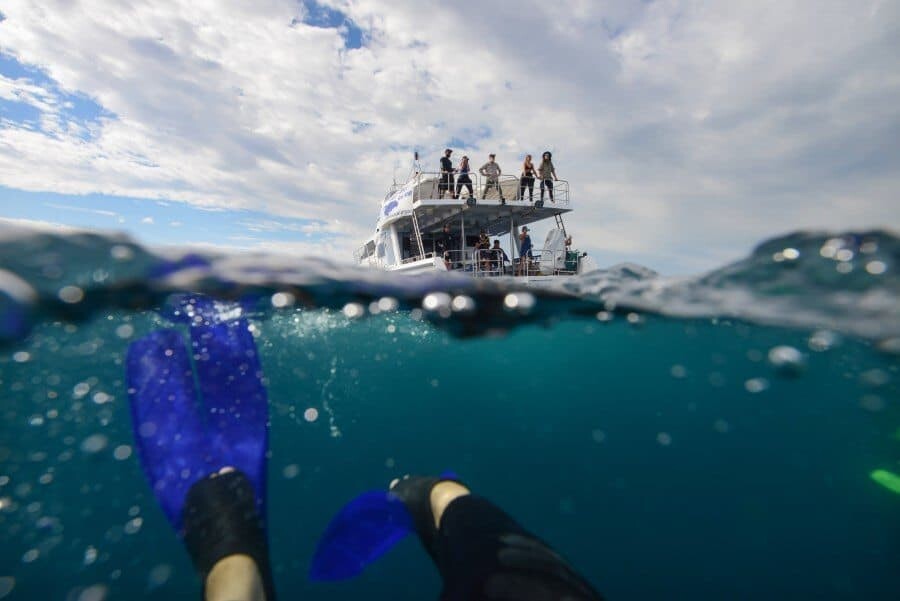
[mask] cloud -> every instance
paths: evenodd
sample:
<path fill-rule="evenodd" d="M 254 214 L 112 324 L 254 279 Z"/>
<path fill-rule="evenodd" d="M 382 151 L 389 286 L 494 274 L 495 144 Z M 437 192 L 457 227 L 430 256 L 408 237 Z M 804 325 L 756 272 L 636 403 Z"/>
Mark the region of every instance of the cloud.
<path fill-rule="evenodd" d="M 75 205 L 67 205 L 56 203 L 42 203 L 48 207 L 68 211 L 73 211 L 77 212 L 94 214 L 107 217 L 120 217 L 120 214 L 113 211 L 98 209 L 91 209 L 82 207 Z"/>
<path fill-rule="evenodd" d="M 414 1 L 328 0 L 310 6 L 286 0 L 267 0 L 240 7 L 169 1 L 121 3 L 6 0 L 0 30 L 0 51 L 43 70 L 45 79 L 25 76 L 0 78 L 0 99 L 28 104 L 42 116 L 38 124 L 4 120 L 0 126 L 0 180 L 10 187 L 75 194 L 98 193 L 184 202 L 210 209 L 251 209 L 282 219 L 312 220 L 312 226 L 256 224 L 255 232 L 298 230 L 328 237 L 336 257 L 346 256 L 372 227 L 377 206 L 394 174 L 405 175 L 413 148 L 421 149 L 425 166 L 436 165 L 439 151 L 451 141 L 464 142 L 475 162 L 492 150 L 507 173 L 516 173 L 523 153 L 552 149 L 560 176 L 572 182 L 577 238 L 598 255 L 639 255 L 675 269 L 710 267 L 743 253 L 762 238 L 798 228 L 899 227 L 896 192 L 900 187 L 900 83 L 896 67 L 900 8 L 896 3 L 831 1 L 698 3 L 677 1 L 600 3 L 578 0 L 485 7 L 471 0 L 425 5 Z M 88 99 L 102 109 L 86 117 L 59 109 L 70 98 Z"/>

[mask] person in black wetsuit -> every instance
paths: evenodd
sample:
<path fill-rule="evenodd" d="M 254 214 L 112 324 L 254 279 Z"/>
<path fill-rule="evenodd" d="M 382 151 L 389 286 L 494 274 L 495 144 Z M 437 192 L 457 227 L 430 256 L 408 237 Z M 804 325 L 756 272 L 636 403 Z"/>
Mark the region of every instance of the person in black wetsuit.
<path fill-rule="evenodd" d="M 444 155 L 440 160 L 441 168 L 440 166 L 441 177 L 439 185 L 439 193 L 438 198 L 443 198 L 444 193 L 448 190 L 452 198 L 456 199 L 457 195 L 454 191 L 454 178 L 453 174 L 455 170 L 453 167 L 450 157 L 452 153 L 452 149 L 448 148 L 444 150 Z"/>
<path fill-rule="evenodd" d="M 394 482 L 390 492 L 407 506 L 421 543 L 439 571 L 443 584 L 439 599 L 443 601 L 542 601 L 546 600 L 599 601 L 603 597 L 557 553 L 546 543 L 524 528 L 501 509 L 485 498 L 475 495 L 459 481 L 432 477 L 408 477 Z M 203 577 L 206 600 L 216 601 L 273 600 L 267 548 L 256 524 L 260 521 L 252 501 L 252 488 L 240 472 L 231 472 L 217 478 L 210 478 L 196 484 L 189 494 L 185 512 L 194 518 L 185 520 L 187 547 Z"/>

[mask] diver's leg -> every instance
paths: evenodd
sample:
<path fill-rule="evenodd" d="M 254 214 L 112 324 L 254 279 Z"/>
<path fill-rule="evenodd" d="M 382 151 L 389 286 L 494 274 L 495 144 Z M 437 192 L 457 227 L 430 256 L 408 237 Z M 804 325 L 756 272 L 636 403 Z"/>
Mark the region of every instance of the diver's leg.
<path fill-rule="evenodd" d="M 276 598 L 269 564 L 265 528 L 265 461 L 268 421 L 267 400 L 255 347 L 244 320 L 211 323 L 207 320 L 191 329 L 195 363 L 205 410 L 200 406 L 189 359 L 180 335 L 175 330 L 156 331 L 130 345 L 127 358 L 127 383 L 136 445 L 144 472 L 168 520 L 183 539 L 204 584 L 207 596 L 222 589 L 223 583 L 234 582 L 236 592 L 245 584 L 260 580 L 263 596 L 229 596 L 230 600 Z M 206 589 L 213 582 L 216 590 Z M 252 570 L 237 569 L 252 565 Z"/>
<path fill-rule="evenodd" d="M 601 599 L 600 594 L 546 543 L 525 529 L 500 508 L 484 498 L 471 494 L 467 487 L 456 481 L 436 478 L 409 478 L 400 481 L 392 490 L 409 508 L 417 534 L 441 574 L 443 582 L 442 600 L 485 599 L 570 599 L 574 601 L 596 601 Z"/>

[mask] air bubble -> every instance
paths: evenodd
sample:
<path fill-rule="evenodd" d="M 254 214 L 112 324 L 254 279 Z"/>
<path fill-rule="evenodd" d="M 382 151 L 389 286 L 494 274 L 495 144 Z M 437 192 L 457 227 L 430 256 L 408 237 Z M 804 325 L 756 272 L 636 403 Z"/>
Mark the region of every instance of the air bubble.
<path fill-rule="evenodd" d="M 17 363 L 26 363 L 31 359 L 31 355 L 26 351 L 18 351 L 12 355 L 13 361 Z"/>
<path fill-rule="evenodd" d="M 805 364 L 805 356 L 798 350 L 792 346 L 783 345 L 772 348 L 768 354 L 768 359 L 771 365 L 780 373 L 787 375 L 796 375 L 803 371 Z"/>
<path fill-rule="evenodd" d="M 469 313 L 475 311 L 476 305 L 475 300 L 466 295 L 459 295 L 454 297 L 451 303 L 451 307 L 454 312 L 461 313 Z"/>
<path fill-rule="evenodd" d="M 40 554 L 39 549 L 33 548 L 25 552 L 22 557 L 22 563 L 31 563 L 35 561 L 35 560 L 39 558 Z"/>
<path fill-rule="evenodd" d="M 277 292 L 271 296 L 271 302 L 272 306 L 279 309 L 289 307 L 294 305 L 296 301 L 296 297 L 292 294 L 288 292 Z"/>
<path fill-rule="evenodd" d="M 503 303 L 506 310 L 524 313 L 531 311 L 536 303 L 536 300 L 533 294 L 526 292 L 517 292 L 505 295 Z"/>
<path fill-rule="evenodd" d="M 449 294 L 440 292 L 432 293 L 425 296 L 422 301 L 422 309 L 430 313 L 436 313 L 443 318 L 448 318 L 451 314 L 451 304 L 452 300 Z"/>
<path fill-rule="evenodd" d="M 759 393 L 765 391 L 769 386 L 769 382 L 764 378 L 752 378 L 745 381 L 744 386 L 747 391 L 753 394 Z"/>
<path fill-rule="evenodd" d="M 381 298 L 377 302 L 377 306 L 381 312 L 391 312 L 396 311 L 399 307 L 399 303 L 396 298 L 386 296 Z"/>
<path fill-rule="evenodd" d="M 728 433 L 731 428 L 730 424 L 724 419 L 716 419 L 713 425 L 713 428 L 716 432 L 721 433 Z"/>
<path fill-rule="evenodd" d="M 132 453 L 132 448 L 128 445 L 119 445 L 114 449 L 113 453 L 113 457 L 117 460 L 122 461 L 126 460 L 131 457 Z"/>
<path fill-rule="evenodd" d="M 108 439 L 105 435 L 97 433 L 87 437 L 81 443 L 80 448 L 84 453 L 91 454 L 95 454 L 105 449 L 108 444 Z"/>
<path fill-rule="evenodd" d="M 840 337 L 834 332 L 827 330 L 820 330 L 813 333 L 808 340 L 808 345 L 811 350 L 815 352 L 822 352 L 827 351 L 840 344 Z"/>
<path fill-rule="evenodd" d="M 124 528 L 124 532 L 130 535 L 135 534 L 140 531 L 143 524 L 143 519 L 140 517 L 136 517 L 126 522 Z"/>
<path fill-rule="evenodd" d="M 677 364 L 670 367 L 670 372 L 671 376 L 677 379 L 684 379 L 687 375 L 687 371 L 685 367 L 681 365 Z"/>
<path fill-rule="evenodd" d="M 169 564 L 158 564 L 152 568 L 148 574 L 148 588 L 156 588 L 165 584 L 170 579 L 174 569 Z"/>
<path fill-rule="evenodd" d="M 872 275 L 881 275 L 887 271 L 887 266 L 884 262 L 880 261 L 871 261 L 866 264 L 865 268 L 868 273 Z"/>
<path fill-rule="evenodd" d="M 81 288 L 71 285 L 61 288 L 58 292 L 58 298 L 62 301 L 68 304 L 76 304 L 80 302 L 84 299 L 84 292 Z"/>
<path fill-rule="evenodd" d="M 314 422 L 318 419 L 319 413 L 317 409 L 312 407 L 305 410 L 303 414 L 304 419 L 308 422 Z"/>
<path fill-rule="evenodd" d="M 15 578 L 10 576 L 4 576 L 0 578 L 0 600 L 6 597 L 15 589 Z"/>
<path fill-rule="evenodd" d="M 296 464 L 291 464 L 284 467 L 282 471 L 282 474 L 284 478 L 289 480 L 297 477 L 300 472 L 300 467 Z"/>
<path fill-rule="evenodd" d="M 104 584 L 95 584 L 83 589 L 77 598 L 77 601 L 104 601 L 107 599 L 108 589 Z"/>
<path fill-rule="evenodd" d="M 342 313 L 349 319 L 357 319 L 362 317 L 365 313 L 365 309 L 362 304 L 358 303 L 348 303 L 342 308 Z"/>

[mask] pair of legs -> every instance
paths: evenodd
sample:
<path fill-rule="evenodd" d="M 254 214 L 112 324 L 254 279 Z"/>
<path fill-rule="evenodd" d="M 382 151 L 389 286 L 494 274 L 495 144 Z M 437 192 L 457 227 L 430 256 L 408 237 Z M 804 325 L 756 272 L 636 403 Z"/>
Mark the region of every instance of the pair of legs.
<path fill-rule="evenodd" d="M 524 275 L 528 275 L 528 271 L 530 263 L 532 256 L 530 250 L 526 254 L 522 255 L 519 259 L 519 267 L 516 274 Z"/>
<path fill-rule="evenodd" d="M 545 191 L 545 187 L 549 192 L 550 202 L 555 202 L 554 198 L 553 187 L 553 179 L 542 179 L 540 185 L 541 195 L 541 199 L 543 202 Z"/>
<path fill-rule="evenodd" d="M 459 199 L 463 187 L 466 187 L 470 198 L 474 198 L 474 192 L 472 183 L 470 177 L 464 174 L 458 176 L 457 180 L 455 197 Z"/>
<path fill-rule="evenodd" d="M 534 191 L 534 187 L 535 177 L 526 177 L 524 176 L 520 178 L 520 182 L 518 200 L 524 200 L 524 193 L 527 186 L 529 193 L 529 200 L 533 202 Z"/>
<path fill-rule="evenodd" d="M 506 203 L 503 194 L 502 189 L 500 185 L 499 180 L 489 178 L 486 183 L 483 191 L 482 198 L 487 198 L 488 191 L 492 188 L 496 188 L 501 202 Z"/>
<path fill-rule="evenodd" d="M 454 176 L 449 173 L 445 173 L 441 175 L 441 179 L 439 185 L 439 193 L 438 198 L 443 198 L 445 192 L 449 191 L 452 198 L 457 198 L 457 194 L 454 193 Z"/>
<path fill-rule="evenodd" d="M 130 345 L 125 363 L 134 437 L 140 461 L 155 496 L 175 531 L 181 536 L 203 583 L 203 597 L 209 601 L 275 601 L 275 589 L 269 559 L 266 526 L 266 458 L 269 426 L 268 401 L 257 350 L 246 318 L 234 316 L 234 308 L 200 297 L 179 299 L 169 317 L 188 326 L 187 341 L 177 328 L 153 332 Z M 314 580 L 342 580 L 356 576 L 407 535 L 415 532 L 443 579 L 442 600 L 497 599 L 599 601 L 601 597 L 559 554 L 488 500 L 473 494 L 451 473 L 437 477 L 405 477 L 385 489 L 363 493 L 337 513 L 319 541 L 309 575 Z"/>

